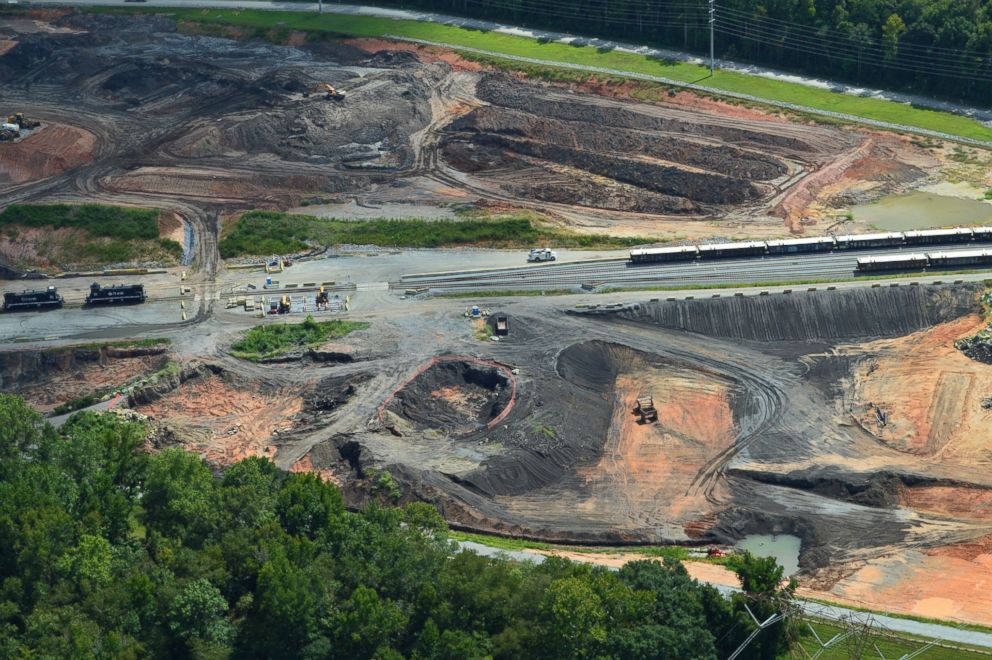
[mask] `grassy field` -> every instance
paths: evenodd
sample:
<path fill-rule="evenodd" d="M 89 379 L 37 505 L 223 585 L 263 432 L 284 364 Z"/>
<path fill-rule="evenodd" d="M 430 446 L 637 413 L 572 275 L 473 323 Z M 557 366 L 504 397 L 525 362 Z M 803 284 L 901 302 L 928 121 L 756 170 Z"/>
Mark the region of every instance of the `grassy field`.
<path fill-rule="evenodd" d="M 287 254 L 305 249 L 308 244 L 332 245 L 347 244 L 429 248 L 468 245 L 493 248 L 530 246 L 539 243 L 563 247 L 602 248 L 620 248 L 653 242 L 648 238 L 577 234 L 540 226 L 530 215 L 522 214 L 450 221 L 445 220 L 385 219 L 349 221 L 269 211 L 254 211 L 243 214 L 224 234 L 219 245 L 221 256 L 227 258 L 245 255 Z"/>
<path fill-rule="evenodd" d="M 246 332 L 243 337 L 231 345 L 231 354 L 241 359 L 258 360 L 277 356 L 294 350 L 315 347 L 331 339 L 342 337 L 352 332 L 369 327 L 369 323 L 338 320 L 322 321 L 318 322 L 309 316 L 300 324 L 273 324 L 257 326 Z"/>
<path fill-rule="evenodd" d="M 135 261 L 175 261 L 182 255 L 182 246 L 177 242 L 161 237 L 160 220 L 162 214 L 160 210 L 89 204 L 76 205 L 60 204 L 42 204 L 34 205 L 14 204 L 0 212 L 0 233 L 14 244 L 21 243 L 30 245 L 31 257 L 23 257 L 26 263 L 17 265 L 34 266 L 44 262 L 77 264 L 116 263 Z M 10 259 L 16 263 L 20 260 L 16 253 Z"/>
<path fill-rule="evenodd" d="M 979 140 L 992 141 L 992 130 L 974 119 L 877 99 L 856 97 L 801 85 L 728 71 L 718 71 L 714 77 L 708 77 L 708 68 L 688 63 L 665 61 L 637 54 L 602 50 L 594 47 L 547 43 L 527 38 L 416 21 L 300 12 L 183 9 L 168 11 L 181 19 L 207 25 L 232 25 L 247 28 L 248 36 L 273 37 L 294 28 L 319 33 L 373 37 L 390 35 L 420 39 L 557 62 L 593 66 L 664 77 L 684 82 L 696 82 L 720 90 L 750 94 L 771 100 L 796 104 L 919 128 L 927 129 Z"/>
<path fill-rule="evenodd" d="M 919 640 L 908 637 L 873 634 L 864 639 L 854 636 L 840 641 L 819 656 L 825 660 L 846 660 L 853 657 L 878 658 L 880 650 L 884 658 L 900 658 L 926 646 L 927 640 Z M 810 625 L 822 641 L 826 642 L 843 631 L 842 627 L 833 624 L 815 621 L 801 624 L 799 643 L 807 655 L 801 657 L 810 657 L 821 648 L 809 629 Z M 987 659 L 989 655 L 979 650 L 938 646 L 923 652 L 919 657 L 946 660 L 966 660 Z M 862 655 L 856 654 L 860 646 Z"/>

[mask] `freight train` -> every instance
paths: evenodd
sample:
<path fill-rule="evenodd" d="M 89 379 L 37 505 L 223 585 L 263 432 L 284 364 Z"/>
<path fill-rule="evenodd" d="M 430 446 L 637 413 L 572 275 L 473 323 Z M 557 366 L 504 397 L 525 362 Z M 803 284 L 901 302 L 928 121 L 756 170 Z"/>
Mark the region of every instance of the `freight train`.
<path fill-rule="evenodd" d="M 63 297 L 59 295 L 56 287 L 51 286 L 44 290 L 24 291 L 20 293 L 9 292 L 4 294 L 3 311 L 18 311 L 32 309 L 41 309 L 62 308 L 64 301 Z"/>
<path fill-rule="evenodd" d="M 87 305 L 108 304 L 134 304 L 143 303 L 146 298 L 144 288 L 142 284 L 126 285 L 119 284 L 108 287 L 103 287 L 97 283 L 93 283 L 90 288 L 90 292 L 86 297 L 85 302 Z"/>
<path fill-rule="evenodd" d="M 909 270 L 927 268 L 939 268 L 992 265 L 992 249 L 983 249 L 951 252 L 909 253 L 893 255 L 862 257 L 857 260 L 857 271 L 862 272 L 874 272 L 890 270 Z"/>
<path fill-rule="evenodd" d="M 629 262 L 635 264 L 686 261 L 699 259 L 734 258 L 757 256 L 773 256 L 827 252 L 838 250 L 851 250 L 885 248 L 952 243 L 992 242 L 992 227 L 937 229 L 865 234 L 857 234 L 760 241 L 737 242 L 720 244 L 705 244 L 659 248 L 638 248 L 630 251 Z"/>

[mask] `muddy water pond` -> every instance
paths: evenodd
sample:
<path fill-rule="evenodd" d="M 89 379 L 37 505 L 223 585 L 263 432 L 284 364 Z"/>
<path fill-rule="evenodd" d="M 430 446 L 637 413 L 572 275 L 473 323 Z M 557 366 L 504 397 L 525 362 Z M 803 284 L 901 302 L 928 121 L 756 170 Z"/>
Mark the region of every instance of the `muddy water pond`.
<path fill-rule="evenodd" d="M 915 191 L 907 194 L 888 196 L 874 203 L 853 207 L 851 211 L 855 220 L 869 224 L 886 231 L 897 231 L 938 227 L 992 223 L 992 205 L 976 199 L 945 195 L 922 191 Z"/>
<path fill-rule="evenodd" d="M 756 534 L 747 536 L 737 542 L 736 547 L 741 550 L 746 550 L 758 557 L 774 557 L 779 564 L 784 568 L 784 576 L 791 576 L 797 573 L 799 569 L 799 557 L 801 546 L 801 541 L 799 537 L 787 534 L 771 535 L 762 535 Z"/>

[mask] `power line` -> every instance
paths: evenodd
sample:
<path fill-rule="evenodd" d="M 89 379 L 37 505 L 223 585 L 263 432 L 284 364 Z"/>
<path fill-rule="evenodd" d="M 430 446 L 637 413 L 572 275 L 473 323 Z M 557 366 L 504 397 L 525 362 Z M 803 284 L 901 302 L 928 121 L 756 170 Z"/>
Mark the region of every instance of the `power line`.
<path fill-rule="evenodd" d="M 789 40 L 800 40 L 803 45 L 816 45 L 829 49 L 844 52 L 850 52 L 855 50 L 862 54 L 887 57 L 888 53 L 885 47 L 864 43 L 860 43 L 850 39 L 845 42 L 840 42 L 821 36 L 807 36 L 776 32 L 756 25 L 752 25 L 735 19 L 721 16 L 718 20 L 724 25 L 741 32 L 746 36 L 756 38 L 760 37 L 771 42 L 783 43 Z M 936 60 L 931 56 L 925 56 L 915 53 L 905 53 L 899 52 L 897 56 L 899 60 L 912 64 L 921 64 L 929 67 L 933 65 L 943 66 L 940 60 Z M 961 65 L 974 65 L 976 59 L 984 60 L 985 63 L 992 64 L 991 57 L 960 53 L 955 56 Z"/>
<path fill-rule="evenodd" d="M 934 63 L 913 63 L 901 64 L 895 61 L 890 62 L 880 61 L 869 53 L 858 54 L 850 51 L 835 51 L 813 45 L 786 44 L 771 42 L 761 37 L 748 34 L 739 30 L 720 26 L 719 21 L 715 30 L 719 33 L 791 51 L 851 63 L 870 61 L 876 67 L 912 73 L 982 81 L 992 81 L 992 77 L 978 73 L 974 70 L 964 71 L 945 65 Z"/>
<path fill-rule="evenodd" d="M 783 29 L 787 29 L 816 34 L 825 33 L 825 37 L 837 39 L 851 39 L 849 34 L 827 26 L 818 27 L 751 13 L 730 7 L 718 6 L 719 13 L 723 16 L 734 16 L 743 20 L 775 24 Z M 934 45 L 932 46 L 919 44 L 907 43 L 905 44 L 898 44 L 900 49 L 918 49 L 949 54 L 967 54 L 988 57 L 987 53 L 972 50 L 948 48 Z M 873 44 L 876 40 L 872 36 Z"/>

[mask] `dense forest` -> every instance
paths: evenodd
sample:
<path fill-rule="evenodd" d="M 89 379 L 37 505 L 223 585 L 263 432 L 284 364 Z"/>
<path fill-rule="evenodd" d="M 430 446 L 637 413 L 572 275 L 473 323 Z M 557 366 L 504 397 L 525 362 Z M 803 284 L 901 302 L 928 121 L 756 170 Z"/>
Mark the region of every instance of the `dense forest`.
<path fill-rule="evenodd" d="M 992 104 L 992 0 L 715 0 L 715 45 L 717 57 L 767 65 L 776 68 L 833 79 L 984 104 Z M 607 37 L 681 49 L 702 54 L 709 54 L 709 0 L 378 0 L 372 4 L 392 5 L 470 16 L 587 35 Z"/>
<path fill-rule="evenodd" d="M 280 472 L 268 459 L 247 458 L 218 475 L 196 456 L 173 448 L 150 456 L 143 451 L 145 428 L 112 414 L 78 413 L 57 432 L 16 397 L 0 395 L 0 657 L 95 658 L 486 658 L 724 658 L 755 629 L 745 604 L 762 620 L 784 605 L 793 587 L 780 587 L 782 569 L 772 560 L 742 556 L 735 565 L 746 591 L 728 600 L 711 587 L 694 582 L 678 562 L 634 561 L 618 572 L 552 559 L 538 565 L 457 552 L 438 513 L 425 503 L 394 507 L 371 505 L 357 513 L 345 511 L 339 490 L 316 475 Z M 742 657 L 775 658 L 787 648 L 791 627 L 777 624 L 758 635 Z"/>

